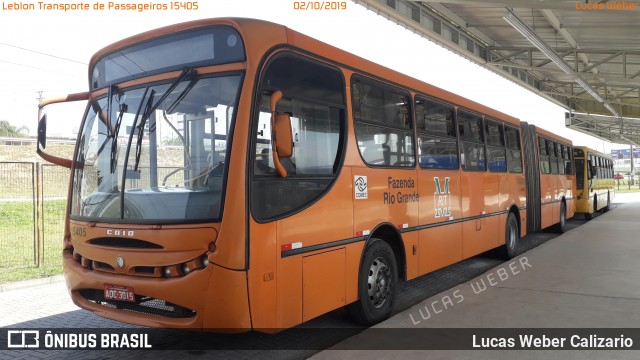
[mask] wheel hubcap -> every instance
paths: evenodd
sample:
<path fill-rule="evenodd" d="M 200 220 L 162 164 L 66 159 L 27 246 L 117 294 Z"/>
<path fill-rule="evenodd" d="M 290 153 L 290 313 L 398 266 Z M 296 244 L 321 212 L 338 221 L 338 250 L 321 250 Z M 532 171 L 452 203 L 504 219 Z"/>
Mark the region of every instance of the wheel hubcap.
<path fill-rule="evenodd" d="M 393 284 L 392 283 L 392 276 L 391 269 L 385 262 L 383 258 L 378 257 L 371 264 L 368 274 L 368 294 L 371 304 L 376 308 L 382 307 L 387 300 L 391 292 Z"/>
<path fill-rule="evenodd" d="M 517 232 L 515 223 L 511 222 L 509 225 L 509 248 L 514 249 L 516 245 L 517 236 Z"/>

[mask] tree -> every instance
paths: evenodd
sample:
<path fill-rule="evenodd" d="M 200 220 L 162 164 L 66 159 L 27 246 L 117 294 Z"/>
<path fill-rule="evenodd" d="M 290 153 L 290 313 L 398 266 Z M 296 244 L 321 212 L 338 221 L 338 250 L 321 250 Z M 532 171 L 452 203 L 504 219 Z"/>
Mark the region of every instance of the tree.
<path fill-rule="evenodd" d="M 18 128 L 5 120 L 0 120 L 0 136 L 11 137 L 28 137 L 29 132 L 29 128 L 26 126 L 22 126 Z"/>

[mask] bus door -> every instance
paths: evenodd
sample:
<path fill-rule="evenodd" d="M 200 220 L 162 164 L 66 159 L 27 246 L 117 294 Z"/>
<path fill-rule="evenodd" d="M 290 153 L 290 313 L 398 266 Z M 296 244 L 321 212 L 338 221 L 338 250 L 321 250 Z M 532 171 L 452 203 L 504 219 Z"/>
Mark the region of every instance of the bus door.
<path fill-rule="evenodd" d="M 254 146 L 251 155 L 251 203 L 249 267 L 249 290 L 253 326 L 271 328 L 290 327 L 347 304 L 347 239 L 353 238 L 352 180 L 348 171 L 341 172 L 346 138 L 346 121 L 343 89 L 345 88 L 342 74 L 339 70 L 290 53 L 273 56 L 266 65 L 259 88 L 257 117 L 253 121 Z M 310 73 L 317 81 L 309 81 Z"/>

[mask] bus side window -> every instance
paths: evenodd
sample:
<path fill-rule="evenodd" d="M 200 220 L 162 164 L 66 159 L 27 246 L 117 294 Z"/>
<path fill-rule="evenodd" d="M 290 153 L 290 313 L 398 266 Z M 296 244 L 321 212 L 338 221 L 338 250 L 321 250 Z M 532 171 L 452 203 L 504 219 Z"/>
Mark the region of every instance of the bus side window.
<path fill-rule="evenodd" d="M 571 159 L 572 149 L 570 146 L 567 146 L 565 151 L 564 152 L 564 164 L 565 174 L 569 175 L 573 175 L 572 163 Z"/>
<path fill-rule="evenodd" d="M 539 142 L 540 164 L 541 173 L 544 174 L 550 174 L 551 172 L 550 166 L 550 162 L 548 146 L 548 141 L 544 138 L 540 137 L 538 138 Z"/>
<path fill-rule="evenodd" d="M 354 128 L 362 158 L 368 165 L 390 167 L 415 167 L 415 161 L 412 119 L 410 109 L 410 96 L 407 92 L 355 75 L 351 82 L 354 123 Z"/>
<path fill-rule="evenodd" d="M 507 150 L 507 160 L 509 172 L 514 173 L 523 173 L 522 164 L 522 155 L 520 141 L 520 134 L 518 129 L 505 125 L 505 130 Z"/>
<path fill-rule="evenodd" d="M 504 133 L 502 124 L 485 118 L 486 126 L 486 141 L 489 170 L 492 172 L 506 172 L 507 170 L 506 155 Z"/>
<path fill-rule="evenodd" d="M 559 173 L 558 169 L 557 148 L 557 144 L 555 141 L 547 140 L 547 144 L 549 153 L 549 163 L 550 173 L 553 174 L 557 174 Z"/>
<path fill-rule="evenodd" d="M 481 116 L 462 110 L 458 110 L 458 124 L 460 136 L 462 168 L 467 171 L 486 171 L 486 161 L 484 139 L 483 121 Z"/>
<path fill-rule="evenodd" d="M 415 105 L 416 119 L 419 137 L 418 138 L 418 156 L 420 168 L 441 169 L 458 169 L 459 165 L 454 122 L 454 110 L 452 106 L 445 105 L 429 100 L 416 97 Z"/>

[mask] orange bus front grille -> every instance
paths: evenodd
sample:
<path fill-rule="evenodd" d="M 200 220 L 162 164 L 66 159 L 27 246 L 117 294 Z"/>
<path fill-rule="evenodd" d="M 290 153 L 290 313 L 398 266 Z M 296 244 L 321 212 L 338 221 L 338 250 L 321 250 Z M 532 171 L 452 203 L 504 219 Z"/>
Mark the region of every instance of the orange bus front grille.
<path fill-rule="evenodd" d="M 79 294 L 86 299 L 99 305 L 111 308 L 162 317 L 177 318 L 190 318 L 196 316 L 196 312 L 190 309 L 170 303 L 166 301 L 146 296 L 135 295 L 135 302 L 131 302 L 114 300 L 108 300 L 104 298 L 104 291 L 101 289 L 80 289 Z"/>

